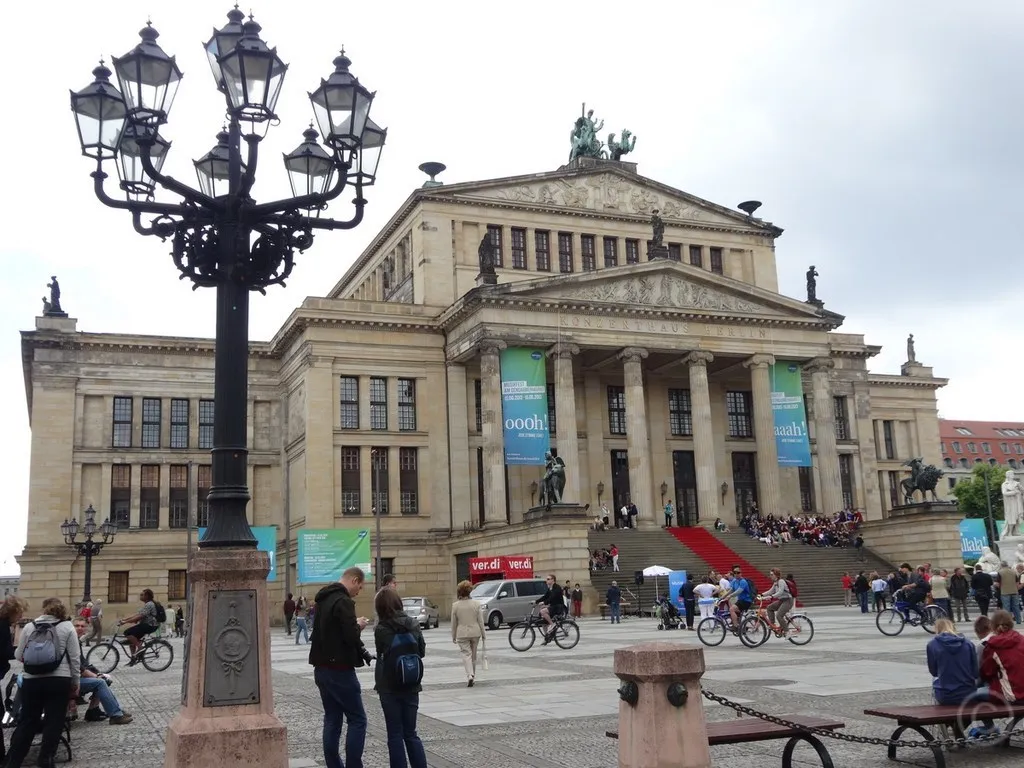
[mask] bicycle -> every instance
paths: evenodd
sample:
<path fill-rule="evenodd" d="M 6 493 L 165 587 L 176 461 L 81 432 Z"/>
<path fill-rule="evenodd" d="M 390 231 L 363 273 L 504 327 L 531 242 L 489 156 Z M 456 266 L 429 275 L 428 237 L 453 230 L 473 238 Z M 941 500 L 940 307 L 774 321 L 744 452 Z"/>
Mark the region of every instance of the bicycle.
<path fill-rule="evenodd" d="M 813 639 L 814 625 L 808 615 L 802 612 L 792 612 L 785 615 L 786 627 L 770 624 L 767 615 L 767 606 L 771 601 L 762 597 L 758 601 L 758 605 L 754 612 L 743 619 L 739 629 L 739 636 L 742 643 L 748 647 L 755 648 L 765 643 L 771 633 L 780 638 L 787 638 L 793 645 L 804 646 Z"/>
<path fill-rule="evenodd" d="M 720 600 L 716 603 L 714 615 L 702 618 L 697 627 L 698 638 L 705 646 L 714 647 L 720 645 L 724 640 L 727 634 L 731 633 L 738 636 L 745 646 L 749 644 L 744 640 L 737 627 L 733 625 L 728 602 Z M 742 627 L 749 611 L 740 616 L 740 627 Z M 767 627 L 762 627 L 765 636 L 757 645 L 767 639 Z M 756 647 L 755 644 L 748 647 Z M 757 631 L 752 627 L 752 631 Z"/>
<path fill-rule="evenodd" d="M 133 658 L 126 636 L 116 634 L 107 641 L 102 641 L 91 648 L 86 657 L 86 662 L 94 667 L 102 674 L 109 674 L 119 665 L 122 651 L 129 659 Z M 170 643 L 164 639 L 147 636 L 142 645 L 136 658 L 148 671 L 159 672 L 166 670 L 173 663 L 174 651 Z"/>
<path fill-rule="evenodd" d="M 935 624 L 938 619 L 947 617 L 946 612 L 936 604 L 928 605 L 912 604 L 908 602 L 894 599 L 894 605 L 877 613 L 876 618 L 876 626 L 882 634 L 891 637 L 899 635 L 907 624 L 914 626 L 920 626 L 930 634 L 935 634 Z M 911 610 L 916 614 L 916 618 L 910 615 Z"/>
<path fill-rule="evenodd" d="M 542 634 L 547 631 L 547 624 L 537 611 L 535 605 L 529 617 L 524 621 L 512 626 L 509 631 L 509 642 L 511 647 L 518 652 L 525 652 L 532 648 L 536 640 L 537 628 L 541 629 Z M 575 621 L 565 614 L 561 614 L 553 619 L 554 627 L 551 631 L 553 635 L 552 639 L 561 649 L 568 650 L 578 645 L 580 637 L 579 628 Z"/>

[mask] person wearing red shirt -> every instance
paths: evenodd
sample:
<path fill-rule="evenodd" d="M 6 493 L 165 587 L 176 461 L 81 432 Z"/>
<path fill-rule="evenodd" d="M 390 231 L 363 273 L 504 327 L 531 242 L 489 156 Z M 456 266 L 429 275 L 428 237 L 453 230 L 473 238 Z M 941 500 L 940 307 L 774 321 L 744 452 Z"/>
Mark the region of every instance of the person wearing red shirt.
<path fill-rule="evenodd" d="M 988 683 L 991 698 L 996 701 L 1006 701 L 1010 703 L 1024 703 L 1024 636 L 1014 630 L 1014 618 L 1008 611 L 998 610 L 991 617 L 993 634 L 988 637 L 985 643 L 980 668 L 981 679 Z"/>
<path fill-rule="evenodd" d="M 841 577 L 841 581 L 844 592 L 844 606 L 849 608 L 852 604 L 852 594 L 853 580 L 848 572 L 844 572 L 843 576 Z"/>

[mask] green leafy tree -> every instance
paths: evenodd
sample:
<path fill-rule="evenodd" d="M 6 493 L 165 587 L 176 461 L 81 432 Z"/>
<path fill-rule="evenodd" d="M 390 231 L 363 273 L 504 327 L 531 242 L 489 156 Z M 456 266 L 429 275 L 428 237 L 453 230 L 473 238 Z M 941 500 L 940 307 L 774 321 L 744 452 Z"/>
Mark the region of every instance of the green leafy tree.
<path fill-rule="evenodd" d="M 959 510 L 965 517 L 986 519 L 988 515 L 988 505 L 986 501 L 986 477 L 988 481 L 988 495 L 994 520 L 1001 521 L 1004 515 L 1001 488 L 1007 469 L 986 463 L 975 465 L 970 478 L 961 480 L 953 487 L 952 492 L 957 500 Z M 989 530 L 990 542 L 995 540 L 994 532 Z"/>

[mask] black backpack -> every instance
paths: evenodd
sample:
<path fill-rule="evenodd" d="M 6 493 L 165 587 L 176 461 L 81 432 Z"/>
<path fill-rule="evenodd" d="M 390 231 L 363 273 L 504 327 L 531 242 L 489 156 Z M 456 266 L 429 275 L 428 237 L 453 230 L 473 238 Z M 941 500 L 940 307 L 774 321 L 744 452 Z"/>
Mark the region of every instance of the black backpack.
<path fill-rule="evenodd" d="M 406 690 L 414 688 L 421 683 L 424 670 L 422 660 L 419 654 L 419 645 L 415 632 L 403 626 L 394 625 L 395 634 L 387 651 L 384 658 L 384 671 L 387 676 L 391 687 L 396 690 Z"/>
<path fill-rule="evenodd" d="M 156 619 L 159 624 L 163 624 L 167 621 L 166 611 L 163 605 L 159 602 L 154 602 L 156 613 Z"/>

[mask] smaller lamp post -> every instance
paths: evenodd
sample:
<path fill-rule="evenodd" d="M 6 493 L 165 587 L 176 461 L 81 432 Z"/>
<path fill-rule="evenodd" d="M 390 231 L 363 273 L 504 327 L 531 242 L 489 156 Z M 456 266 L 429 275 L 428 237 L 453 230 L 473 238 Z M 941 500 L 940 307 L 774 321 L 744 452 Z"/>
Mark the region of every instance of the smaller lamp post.
<path fill-rule="evenodd" d="M 375 482 L 373 505 L 372 509 L 375 519 L 375 559 L 374 566 L 375 588 L 379 591 L 382 582 L 381 565 L 382 561 L 381 552 L 381 517 L 384 497 L 381 490 L 381 481 L 380 472 L 382 468 L 382 463 L 385 459 L 387 449 L 373 448 L 371 452 Z"/>
<path fill-rule="evenodd" d="M 84 522 L 80 525 L 76 518 L 65 520 L 60 527 L 66 545 L 76 550 L 79 556 L 85 557 L 85 569 L 83 603 L 88 603 L 91 599 L 92 558 L 100 552 L 105 545 L 112 543 L 117 532 L 117 526 L 108 519 L 98 526 L 96 522 L 96 512 L 91 504 L 83 514 Z M 77 540 L 80 532 L 83 536 L 83 540 Z M 97 535 L 102 536 L 102 542 L 96 539 Z"/>

